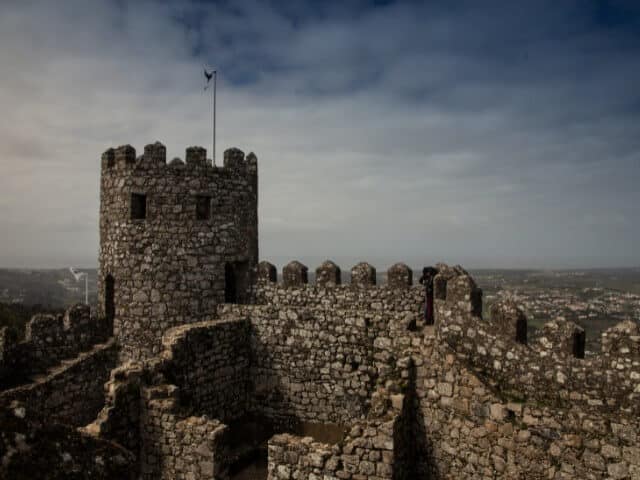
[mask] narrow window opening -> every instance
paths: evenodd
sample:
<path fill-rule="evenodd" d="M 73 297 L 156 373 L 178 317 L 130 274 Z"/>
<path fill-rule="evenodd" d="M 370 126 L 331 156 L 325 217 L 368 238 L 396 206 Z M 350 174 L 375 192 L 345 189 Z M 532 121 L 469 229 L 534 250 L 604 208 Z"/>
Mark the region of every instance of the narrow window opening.
<path fill-rule="evenodd" d="M 206 220 L 210 219 L 211 211 L 211 196 L 199 195 L 196 198 L 196 220 Z"/>
<path fill-rule="evenodd" d="M 241 304 L 247 302 L 249 291 L 249 275 L 248 262 L 227 262 L 225 265 L 225 303 L 237 303 Z"/>
<path fill-rule="evenodd" d="M 225 267 L 225 303 L 237 303 L 237 292 L 236 277 L 234 268 L 232 264 L 226 262 Z"/>
<path fill-rule="evenodd" d="M 138 220 L 142 219 L 146 219 L 146 207 L 147 199 L 146 195 L 133 193 L 131 196 L 131 219 Z"/>

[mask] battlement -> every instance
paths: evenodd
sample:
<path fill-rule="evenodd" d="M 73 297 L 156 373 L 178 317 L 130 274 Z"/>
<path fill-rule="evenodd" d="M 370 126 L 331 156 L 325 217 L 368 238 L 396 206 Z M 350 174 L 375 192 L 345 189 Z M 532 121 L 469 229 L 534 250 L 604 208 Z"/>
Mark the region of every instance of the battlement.
<path fill-rule="evenodd" d="M 405 263 L 396 263 L 387 270 L 387 283 L 383 285 L 377 285 L 376 268 L 367 262 L 361 262 L 353 266 L 350 270 L 350 284 L 342 284 L 342 270 L 337 264 L 330 260 L 326 260 L 315 269 L 315 286 L 321 288 L 341 288 L 347 286 L 355 288 L 372 288 L 380 286 L 396 289 L 405 289 L 413 286 L 413 272 Z M 301 287 L 309 284 L 308 277 L 308 267 L 295 259 L 282 268 L 282 286 L 289 288 Z M 276 266 L 267 261 L 261 261 L 258 266 L 258 281 L 264 284 L 277 283 L 278 279 Z"/>
<path fill-rule="evenodd" d="M 64 315 L 37 314 L 27 323 L 24 341 L 18 342 L 17 337 L 5 329 L 0 330 L 0 371 L 8 375 L 26 375 L 44 371 L 48 368 L 57 364 L 62 360 L 74 357 L 81 352 L 88 350 L 96 344 L 104 341 L 111 336 L 111 325 L 103 319 L 92 316 L 88 305 L 77 304 L 67 309 Z"/>
<path fill-rule="evenodd" d="M 434 307 L 435 327 L 439 339 L 456 353 L 458 357 L 497 390 L 517 398 L 528 398 L 555 404 L 570 402 L 583 403 L 592 409 L 617 407 L 627 411 L 636 411 L 640 390 L 640 338 L 638 325 L 630 321 L 624 322 L 602 333 L 602 353 L 585 358 L 585 330 L 578 325 L 561 318 L 548 322 L 533 336 L 528 334 L 526 314 L 515 303 L 507 301 L 493 304 L 489 318 L 483 319 L 482 292 L 470 275 L 460 266 L 452 267 L 441 263 L 436 266 L 438 273 L 434 278 Z M 352 268 L 352 281 L 348 284 L 341 284 L 341 269 L 332 261 L 323 262 L 316 270 L 315 285 L 308 284 L 307 267 L 298 261 L 292 261 L 283 268 L 283 282 L 278 285 L 276 268 L 268 262 L 261 262 L 258 269 L 257 303 L 286 312 L 293 308 L 340 312 L 370 312 L 374 315 L 391 313 L 389 328 L 400 329 L 397 334 L 424 326 L 424 286 L 411 284 L 410 269 L 402 263 L 389 267 L 386 284 L 375 284 L 375 267 L 362 262 Z M 300 326 L 305 323 L 304 316 L 297 315 L 297 321 Z"/>
<path fill-rule="evenodd" d="M 594 356 L 585 358 L 585 332 L 582 327 L 561 317 L 546 323 L 533 339 L 528 340 L 526 315 L 512 302 L 503 302 L 493 305 L 490 319 L 483 320 L 479 314 L 482 306 L 473 301 L 475 289 L 472 279 L 465 273 L 460 272 L 446 279 L 447 295 L 453 290 L 458 298 L 454 301 L 436 300 L 437 318 L 436 324 L 440 337 L 457 355 L 461 360 L 503 395 L 555 405 L 580 404 L 587 410 L 604 410 L 619 409 L 621 414 L 636 415 L 640 412 L 640 340 L 638 324 L 628 321 L 616 325 L 602 334 L 602 351 Z"/>
<path fill-rule="evenodd" d="M 145 145 L 142 155 L 137 156 L 135 147 L 128 145 L 108 148 L 101 156 L 101 167 L 103 175 L 123 175 L 140 174 L 148 172 L 156 174 L 163 173 L 167 175 L 187 175 L 191 174 L 206 175 L 223 175 L 231 173 L 257 173 L 257 156 L 252 152 L 245 156 L 244 152 L 237 148 L 229 148 L 224 153 L 223 166 L 213 166 L 211 160 L 207 158 L 207 150 L 199 146 L 186 147 L 184 161 L 177 157 L 167 163 L 166 148 L 161 142 Z"/>

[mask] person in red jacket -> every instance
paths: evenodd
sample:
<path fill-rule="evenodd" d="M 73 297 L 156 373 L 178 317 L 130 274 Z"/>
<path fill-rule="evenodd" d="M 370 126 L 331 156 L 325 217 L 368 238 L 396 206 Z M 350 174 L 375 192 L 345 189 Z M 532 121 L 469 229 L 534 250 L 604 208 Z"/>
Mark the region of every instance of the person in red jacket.
<path fill-rule="evenodd" d="M 424 317 L 426 325 L 434 325 L 433 302 L 433 284 L 435 276 L 439 271 L 431 266 L 423 268 L 422 275 L 419 280 L 420 284 L 425 285 L 425 304 Z"/>

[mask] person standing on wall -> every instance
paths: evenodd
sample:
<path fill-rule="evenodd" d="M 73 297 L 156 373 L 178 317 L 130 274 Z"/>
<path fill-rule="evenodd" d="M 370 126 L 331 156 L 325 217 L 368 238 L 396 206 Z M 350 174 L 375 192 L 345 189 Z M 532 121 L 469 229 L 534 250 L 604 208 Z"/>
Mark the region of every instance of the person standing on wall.
<path fill-rule="evenodd" d="M 439 271 L 431 266 L 423 268 L 422 275 L 419 280 L 420 284 L 425 286 L 425 308 L 424 312 L 426 325 L 434 325 L 433 304 L 433 289 L 434 277 Z"/>

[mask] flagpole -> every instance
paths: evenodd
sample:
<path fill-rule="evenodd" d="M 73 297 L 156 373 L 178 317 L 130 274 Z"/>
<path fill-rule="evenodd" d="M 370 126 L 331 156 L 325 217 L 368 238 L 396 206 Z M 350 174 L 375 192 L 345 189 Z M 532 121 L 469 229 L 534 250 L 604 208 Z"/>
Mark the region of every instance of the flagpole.
<path fill-rule="evenodd" d="M 213 80 L 214 80 L 213 91 L 213 151 L 212 155 L 213 161 L 213 166 L 217 165 L 216 164 L 216 88 L 217 72 L 218 71 L 214 70 L 213 75 L 214 75 Z"/>

